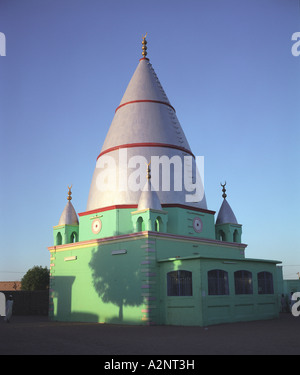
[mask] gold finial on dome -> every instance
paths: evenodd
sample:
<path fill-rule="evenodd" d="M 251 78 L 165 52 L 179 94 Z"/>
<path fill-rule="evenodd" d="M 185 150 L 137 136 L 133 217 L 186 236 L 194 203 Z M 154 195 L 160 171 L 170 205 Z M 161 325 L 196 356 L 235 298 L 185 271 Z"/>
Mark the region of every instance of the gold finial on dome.
<path fill-rule="evenodd" d="M 147 165 L 147 176 L 146 176 L 149 181 L 151 178 L 151 174 L 150 173 L 151 171 L 150 166 L 151 160 Z"/>
<path fill-rule="evenodd" d="M 68 185 L 69 192 L 68 190 L 68 195 L 67 200 L 70 201 L 72 200 L 72 196 L 71 198 L 72 192 L 71 191 L 72 185 L 69 187 Z"/>
<path fill-rule="evenodd" d="M 145 58 L 147 55 L 147 43 L 146 38 L 147 34 L 146 32 L 145 36 L 142 37 L 142 56 Z"/>
<path fill-rule="evenodd" d="M 226 187 L 226 180 L 224 184 L 220 183 L 220 184 L 222 187 L 223 188 L 222 191 L 223 192 L 222 197 L 225 199 L 227 196 L 225 192 L 226 192 L 225 185 Z"/>

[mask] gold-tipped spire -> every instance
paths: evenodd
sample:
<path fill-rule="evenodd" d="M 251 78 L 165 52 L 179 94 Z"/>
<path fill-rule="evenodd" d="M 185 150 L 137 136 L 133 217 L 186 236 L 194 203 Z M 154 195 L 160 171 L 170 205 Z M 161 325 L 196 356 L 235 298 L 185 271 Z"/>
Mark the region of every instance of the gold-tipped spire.
<path fill-rule="evenodd" d="M 142 56 L 145 58 L 147 55 L 147 43 L 146 38 L 147 34 L 146 32 L 145 36 L 142 37 Z"/>
<path fill-rule="evenodd" d="M 223 191 L 222 197 L 225 199 L 227 197 L 226 192 L 225 185 L 226 187 L 226 180 L 224 184 L 220 183 L 220 184 L 222 187 L 222 193 Z"/>
<path fill-rule="evenodd" d="M 150 166 L 151 160 L 147 165 L 147 176 L 146 176 L 149 181 L 151 178 L 151 172 L 150 174 L 151 171 Z"/>
<path fill-rule="evenodd" d="M 72 196 L 71 198 L 72 192 L 71 191 L 72 185 L 69 187 L 68 185 L 69 192 L 68 190 L 68 195 L 67 200 L 70 201 L 72 200 Z"/>

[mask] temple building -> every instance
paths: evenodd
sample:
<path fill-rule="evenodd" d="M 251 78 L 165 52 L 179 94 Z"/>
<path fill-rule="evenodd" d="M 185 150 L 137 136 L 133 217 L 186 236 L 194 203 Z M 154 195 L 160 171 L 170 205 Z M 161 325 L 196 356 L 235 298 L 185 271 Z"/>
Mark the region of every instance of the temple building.
<path fill-rule="evenodd" d="M 215 221 L 215 211 L 208 209 L 199 164 L 189 145 L 176 114 L 147 56 L 147 42 L 144 36 L 142 43 L 142 57 L 115 112 L 112 122 L 97 160 L 85 211 L 77 214 L 71 202 L 71 186 L 68 193 L 67 203 L 54 230 L 54 245 L 48 248 L 50 252 L 50 318 L 60 321 L 84 321 L 105 323 L 159 325 L 193 325 L 204 326 L 217 323 L 274 318 L 278 316 L 280 287 L 282 280 L 280 261 L 246 258 L 245 251 L 247 245 L 242 242 L 242 228 L 227 199 L 226 183 L 222 184 L 222 202 Z"/>

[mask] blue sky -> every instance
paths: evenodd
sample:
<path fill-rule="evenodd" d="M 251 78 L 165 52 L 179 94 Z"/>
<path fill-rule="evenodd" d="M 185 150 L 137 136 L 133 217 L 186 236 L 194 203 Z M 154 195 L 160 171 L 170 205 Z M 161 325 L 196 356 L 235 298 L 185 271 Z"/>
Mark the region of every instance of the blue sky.
<path fill-rule="evenodd" d="M 292 33 L 300 31 L 300 8 L 298 0 L 153 0 L 149 2 L 130 0 L 0 0 L 0 31 L 6 35 L 6 56 L 0 59 L 0 280 L 19 280 L 28 269 L 35 265 L 49 266 L 49 255 L 47 247 L 53 245 L 52 228 L 57 222 L 66 203 L 67 185 L 73 184 L 73 203 L 77 212 L 85 211 L 92 176 L 96 160 L 117 107 L 141 56 L 141 37 L 148 31 L 148 56 L 180 121 L 194 154 L 205 156 L 205 186 L 208 209 L 218 211 L 222 202 L 220 182 L 227 181 L 228 200 L 238 220 L 243 226 L 243 242 L 247 243 L 246 256 L 250 258 L 278 259 L 283 262 L 284 276 L 295 279 L 300 268 L 299 211 L 299 192 L 300 58 L 292 55 Z"/>

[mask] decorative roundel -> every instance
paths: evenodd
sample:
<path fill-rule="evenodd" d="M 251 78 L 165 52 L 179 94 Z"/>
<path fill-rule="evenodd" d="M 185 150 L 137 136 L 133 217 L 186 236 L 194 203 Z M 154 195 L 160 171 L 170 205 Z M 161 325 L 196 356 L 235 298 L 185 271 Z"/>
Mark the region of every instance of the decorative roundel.
<path fill-rule="evenodd" d="M 202 231 L 203 225 L 202 221 L 199 217 L 195 217 L 193 221 L 193 227 L 195 231 L 195 232 L 200 233 Z"/>
<path fill-rule="evenodd" d="M 93 219 L 92 226 L 92 231 L 94 234 L 98 234 L 101 230 L 102 224 L 100 219 L 95 219 L 94 221 Z"/>

